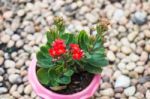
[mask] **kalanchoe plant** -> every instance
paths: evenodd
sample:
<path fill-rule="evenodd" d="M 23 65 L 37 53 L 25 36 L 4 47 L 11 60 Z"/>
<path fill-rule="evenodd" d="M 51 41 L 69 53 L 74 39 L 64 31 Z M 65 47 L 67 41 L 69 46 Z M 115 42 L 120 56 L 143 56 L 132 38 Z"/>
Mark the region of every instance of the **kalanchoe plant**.
<path fill-rule="evenodd" d="M 74 73 L 79 73 L 85 71 L 89 72 L 94 74 L 101 73 L 102 69 L 102 67 L 107 65 L 108 63 L 105 56 L 105 50 L 103 44 L 103 39 L 104 33 L 107 29 L 108 28 L 104 24 L 100 24 L 96 26 L 97 34 L 94 36 L 88 36 L 86 32 L 84 30 L 80 31 L 76 36 L 76 34 L 66 33 L 65 31 L 65 27 L 63 19 L 59 17 L 56 17 L 54 21 L 56 27 L 53 28 L 48 31 L 47 31 L 46 35 L 47 39 L 47 43 L 45 45 L 41 46 L 40 50 L 37 54 L 37 60 L 38 64 L 37 75 L 39 80 L 43 85 L 51 87 L 55 86 L 66 85 L 70 83 L 71 82 L 71 78 Z"/>

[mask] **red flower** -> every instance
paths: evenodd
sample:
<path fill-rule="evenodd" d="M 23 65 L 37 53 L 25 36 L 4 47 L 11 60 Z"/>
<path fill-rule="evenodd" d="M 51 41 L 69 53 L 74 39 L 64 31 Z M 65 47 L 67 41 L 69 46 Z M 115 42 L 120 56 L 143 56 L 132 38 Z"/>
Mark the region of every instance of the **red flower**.
<path fill-rule="evenodd" d="M 52 48 L 50 49 L 49 50 L 49 54 L 50 56 L 55 57 L 56 55 L 56 51 Z"/>
<path fill-rule="evenodd" d="M 50 55 L 50 56 L 55 57 L 55 56 L 59 56 L 65 53 L 66 51 L 66 44 L 65 46 L 64 40 L 60 39 L 57 39 L 53 42 L 52 47 L 49 51 Z"/>
<path fill-rule="evenodd" d="M 83 56 L 84 54 L 82 50 L 80 49 L 78 44 L 70 44 L 72 55 L 73 53 L 72 58 L 75 60 L 80 60 Z"/>
<path fill-rule="evenodd" d="M 78 51 L 73 53 L 72 58 L 75 60 L 80 60 L 83 56 L 84 54 L 82 50 L 80 50 Z"/>

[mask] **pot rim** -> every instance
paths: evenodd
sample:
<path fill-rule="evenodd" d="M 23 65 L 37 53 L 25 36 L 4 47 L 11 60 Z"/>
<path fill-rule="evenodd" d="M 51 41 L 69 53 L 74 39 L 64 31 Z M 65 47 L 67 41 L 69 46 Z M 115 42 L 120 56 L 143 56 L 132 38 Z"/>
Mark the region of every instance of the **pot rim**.
<path fill-rule="evenodd" d="M 81 95 L 85 94 L 85 96 L 79 99 L 86 99 L 87 97 L 91 97 L 97 89 L 100 84 L 101 76 L 98 74 L 96 74 L 93 78 L 93 79 L 89 85 L 84 89 L 83 90 L 76 93 L 70 94 L 69 95 L 61 94 L 53 92 L 50 90 L 49 90 L 42 85 L 38 80 L 37 75 L 36 77 L 36 73 L 35 70 L 36 72 L 36 67 L 37 59 L 35 58 L 33 58 L 29 67 L 28 72 L 28 78 L 29 82 L 31 85 L 33 89 L 36 93 L 38 95 L 46 99 L 50 99 L 47 95 L 57 96 L 58 97 L 62 97 L 62 99 L 74 99 L 73 97 L 77 96 L 81 96 Z M 97 83 L 98 82 L 100 83 Z"/>

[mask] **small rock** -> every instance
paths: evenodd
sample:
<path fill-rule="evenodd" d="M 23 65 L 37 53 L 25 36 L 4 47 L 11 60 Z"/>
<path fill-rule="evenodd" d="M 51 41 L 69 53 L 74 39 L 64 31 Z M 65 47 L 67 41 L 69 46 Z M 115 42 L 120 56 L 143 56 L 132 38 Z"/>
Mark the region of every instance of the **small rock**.
<path fill-rule="evenodd" d="M 9 91 L 11 93 L 15 92 L 17 88 L 17 87 L 16 83 L 14 86 L 13 84 Z"/>
<path fill-rule="evenodd" d="M 150 76 L 144 76 L 140 78 L 139 79 L 139 83 L 142 84 L 146 82 L 149 82 L 150 80 Z"/>
<path fill-rule="evenodd" d="M 124 70 L 126 67 L 125 63 L 121 62 L 118 64 L 118 68 L 121 70 Z"/>
<path fill-rule="evenodd" d="M 146 22 L 147 18 L 146 16 L 147 16 L 145 12 L 138 11 L 136 12 L 135 13 L 132 19 L 133 22 L 140 25 L 144 24 Z"/>
<path fill-rule="evenodd" d="M 16 47 L 19 48 L 23 46 L 24 42 L 22 40 L 18 40 L 16 43 Z"/>
<path fill-rule="evenodd" d="M 128 75 L 132 78 L 138 78 L 139 76 L 137 72 L 133 71 L 129 72 Z"/>
<path fill-rule="evenodd" d="M 25 32 L 30 33 L 34 33 L 35 31 L 34 26 L 30 25 L 28 27 L 27 25 L 24 29 Z"/>
<path fill-rule="evenodd" d="M 11 11 L 6 11 L 3 15 L 4 18 L 7 19 L 11 18 L 13 16 L 13 12 Z"/>
<path fill-rule="evenodd" d="M 15 66 L 15 62 L 11 60 L 6 60 L 4 64 L 5 68 L 14 68 Z"/>
<path fill-rule="evenodd" d="M 130 96 L 129 99 L 138 99 L 136 97 L 132 96 Z"/>
<path fill-rule="evenodd" d="M 138 34 L 138 32 L 133 32 L 131 33 L 130 33 L 127 37 L 130 42 L 133 41 Z"/>
<path fill-rule="evenodd" d="M 150 52 L 150 44 L 146 44 L 145 47 L 145 52 L 146 50 L 149 54 Z"/>
<path fill-rule="evenodd" d="M 141 61 L 146 62 L 148 59 L 148 53 L 144 51 L 141 53 L 140 59 Z"/>
<path fill-rule="evenodd" d="M 10 36 L 6 34 L 1 36 L 1 41 L 4 43 L 8 43 L 10 39 Z"/>
<path fill-rule="evenodd" d="M 137 62 L 138 61 L 140 57 L 137 55 L 133 53 L 131 53 L 129 57 L 130 60 L 134 62 Z"/>
<path fill-rule="evenodd" d="M 1 75 L 0 77 L 0 82 L 4 81 L 3 80 L 3 77 Z"/>
<path fill-rule="evenodd" d="M 139 92 L 138 91 L 135 95 L 135 97 L 137 97 L 139 99 L 144 99 L 144 94 L 143 94 Z"/>
<path fill-rule="evenodd" d="M 126 67 L 127 70 L 133 70 L 136 66 L 137 65 L 133 62 L 131 62 L 127 64 Z"/>
<path fill-rule="evenodd" d="M 115 10 L 113 17 L 113 20 L 118 21 L 124 17 L 124 11 L 122 9 L 119 9 Z"/>
<path fill-rule="evenodd" d="M 122 46 L 121 49 L 121 51 L 125 54 L 130 54 L 132 51 L 130 47 L 126 46 Z"/>
<path fill-rule="evenodd" d="M 115 84 L 115 88 L 120 87 L 128 87 L 129 86 L 131 81 L 130 82 L 130 78 L 124 75 L 119 76 L 116 80 Z"/>
<path fill-rule="evenodd" d="M 26 12 L 22 9 L 20 9 L 17 13 L 18 16 L 23 16 L 25 13 Z"/>
<path fill-rule="evenodd" d="M 150 90 L 147 90 L 146 93 L 146 99 L 150 99 Z"/>
<path fill-rule="evenodd" d="M 23 59 L 19 59 L 16 63 L 16 67 L 19 68 L 22 66 L 23 66 L 24 62 L 24 60 Z"/>
<path fill-rule="evenodd" d="M 26 94 L 30 94 L 32 91 L 32 89 L 31 85 L 27 85 L 24 90 L 25 95 Z"/>
<path fill-rule="evenodd" d="M 22 96 L 16 91 L 15 91 L 11 94 L 16 98 L 18 99 Z"/>
<path fill-rule="evenodd" d="M 143 66 L 139 66 L 135 68 L 134 71 L 138 73 L 143 73 L 144 71 L 144 67 Z"/>
<path fill-rule="evenodd" d="M 136 90 L 135 86 L 133 86 L 126 88 L 124 91 L 124 92 L 126 96 L 130 96 L 134 95 Z"/>
<path fill-rule="evenodd" d="M 17 90 L 20 94 L 22 93 L 24 89 L 24 85 L 20 85 Z"/>
<path fill-rule="evenodd" d="M 21 37 L 17 34 L 14 34 L 12 37 L 13 42 L 14 41 L 18 41 L 20 38 Z"/>
<path fill-rule="evenodd" d="M 109 48 L 111 51 L 116 52 L 118 49 L 118 47 L 114 45 L 110 45 Z"/>
<path fill-rule="evenodd" d="M 114 96 L 114 92 L 112 88 L 110 88 L 100 91 L 101 94 L 105 96 Z"/>
<path fill-rule="evenodd" d="M 116 58 L 113 52 L 112 51 L 108 51 L 107 53 L 107 57 L 110 61 L 114 62 L 112 61 L 115 61 Z"/>
<path fill-rule="evenodd" d="M 7 47 L 10 48 L 14 46 L 15 42 L 12 40 L 11 40 L 7 43 Z"/>
<path fill-rule="evenodd" d="M 8 89 L 4 87 L 0 87 L 0 94 L 6 93 L 8 90 Z"/>
<path fill-rule="evenodd" d="M 101 89 L 105 89 L 110 88 L 112 87 L 110 83 L 105 82 L 101 84 Z"/>
<path fill-rule="evenodd" d="M 8 78 L 11 83 L 20 83 L 22 81 L 20 76 L 17 74 L 13 74 L 9 75 L 9 78 Z"/>
<path fill-rule="evenodd" d="M 144 30 L 144 33 L 147 38 L 150 38 L 150 31 L 148 30 Z"/>
<path fill-rule="evenodd" d="M 98 21 L 98 15 L 94 15 L 90 13 L 87 13 L 85 16 L 86 19 L 92 23 L 94 23 Z"/>
<path fill-rule="evenodd" d="M 2 65 L 4 61 L 4 58 L 0 56 L 0 65 Z"/>
<path fill-rule="evenodd" d="M 118 87 L 114 89 L 115 91 L 115 93 L 122 93 L 124 89 L 122 87 Z"/>
<path fill-rule="evenodd" d="M 0 75 L 4 74 L 5 72 L 3 68 L 0 68 Z"/>

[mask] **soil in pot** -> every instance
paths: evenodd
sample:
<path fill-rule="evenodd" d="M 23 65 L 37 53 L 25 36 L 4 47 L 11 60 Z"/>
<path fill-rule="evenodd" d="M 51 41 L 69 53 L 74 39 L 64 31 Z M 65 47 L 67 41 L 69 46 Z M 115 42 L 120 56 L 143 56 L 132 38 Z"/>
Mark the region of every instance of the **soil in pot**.
<path fill-rule="evenodd" d="M 71 79 L 72 79 L 70 84 L 68 84 L 66 88 L 62 90 L 56 91 L 51 90 L 50 88 L 45 86 L 47 88 L 52 91 L 56 93 L 63 94 L 67 95 L 79 92 L 86 88 L 91 82 L 94 76 L 95 75 L 87 72 L 82 72 L 79 74 L 75 73 L 72 77 Z"/>

